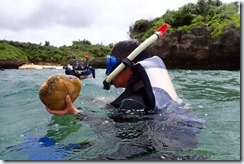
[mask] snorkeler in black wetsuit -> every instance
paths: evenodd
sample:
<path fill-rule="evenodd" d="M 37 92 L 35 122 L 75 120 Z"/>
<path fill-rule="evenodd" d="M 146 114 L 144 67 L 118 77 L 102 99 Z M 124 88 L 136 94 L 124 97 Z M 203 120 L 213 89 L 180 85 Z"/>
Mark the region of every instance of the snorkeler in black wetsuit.
<path fill-rule="evenodd" d="M 72 69 L 66 65 L 63 68 L 65 69 L 65 73 L 68 75 L 72 75 L 77 77 L 81 79 L 95 78 L 95 70 L 91 65 L 90 67 L 88 56 L 86 56 L 86 62 L 85 62 L 81 60 L 76 61 L 73 65 L 72 68 Z"/>
<path fill-rule="evenodd" d="M 148 49 L 143 50 L 133 61 L 125 60 L 128 55 L 136 48 L 141 44 L 138 40 L 133 39 L 120 42 L 116 44 L 111 53 L 107 58 L 107 67 L 106 74 L 108 75 L 122 62 L 127 66 L 112 80 L 112 84 L 117 88 L 126 88 L 124 92 L 115 100 L 110 104 L 116 108 L 127 109 L 144 109 L 148 111 L 158 109 L 163 107 L 172 100 L 177 101 L 178 97 L 175 90 L 172 82 L 169 76 L 168 72 L 164 63 L 158 56 L 152 56 Z"/>

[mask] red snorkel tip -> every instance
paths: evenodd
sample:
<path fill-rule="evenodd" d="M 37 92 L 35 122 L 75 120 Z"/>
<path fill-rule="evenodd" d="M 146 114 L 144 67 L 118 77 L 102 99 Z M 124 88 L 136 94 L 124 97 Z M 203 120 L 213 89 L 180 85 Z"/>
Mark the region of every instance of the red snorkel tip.
<path fill-rule="evenodd" d="M 162 26 L 157 29 L 156 33 L 158 34 L 161 39 L 167 30 L 169 26 L 168 24 L 163 24 Z"/>

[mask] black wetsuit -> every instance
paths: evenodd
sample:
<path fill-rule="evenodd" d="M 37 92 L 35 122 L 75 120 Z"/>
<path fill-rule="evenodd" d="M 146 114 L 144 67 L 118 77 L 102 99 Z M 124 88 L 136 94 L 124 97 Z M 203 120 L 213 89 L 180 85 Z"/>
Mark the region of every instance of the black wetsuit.
<path fill-rule="evenodd" d="M 144 68 L 139 64 L 138 64 L 132 67 L 133 75 L 133 77 L 129 79 L 127 88 L 125 90 L 120 96 L 110 104 L 116 108 L 119 108 L 128 110 L 133 109 L 143 109 L 146 111 L 150 111 L 154 110 L 156 105 L 154 92 L 152 88 L 149 80 L 148 77 L 145 72 Z M 159 96 L 157 94 L 158 98 L 160 96 L 161 102 L 165 104 L 166 104 L 172 100 L 172 99 L 166 91 L 161 91 Z"/>
<path fill-rule="evenodd" d="M 64 66 L 65 72 L 65 74 L 70 75 L 76 76 L 77 77 L 81 79 L 91 78 L 91 77 L 95 78 L 95 69 L 91 66 L 89 66 L 89 61 L 87 57 L 86 59 L 86 63 L 82 61 L 81 60 L 74 63 L 72 69 L 66 66 Z"/>
<path fill-rule="evenodd" d="M 88 69 L 86 71 L 79 74 L 78 74 L 73 70 L 67 67 L 66 66 L 65 73 L 65 74 L 70 75 L 76 76 L 77 77 L 81 79 L 89 78 L 91 74 L 94 79 L 95 77 L 95 69 L 90 66 L 85 68 Z"/>

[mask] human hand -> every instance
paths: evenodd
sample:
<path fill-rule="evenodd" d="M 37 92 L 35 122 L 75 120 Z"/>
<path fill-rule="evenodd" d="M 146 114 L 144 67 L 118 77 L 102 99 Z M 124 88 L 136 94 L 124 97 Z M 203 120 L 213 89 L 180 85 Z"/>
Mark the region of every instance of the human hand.
<path fill-rule="evenodd" d="M 55 115 L 59 115 L 72 114 L 76 114 L 80 112 L 73 104 L 69 95 L 68 94 L 65 98 L 66 106 L 66 108 L 61 110 L 53 110 L 49 109 L 46 105 L 45 107 L 48 112 Z"/>

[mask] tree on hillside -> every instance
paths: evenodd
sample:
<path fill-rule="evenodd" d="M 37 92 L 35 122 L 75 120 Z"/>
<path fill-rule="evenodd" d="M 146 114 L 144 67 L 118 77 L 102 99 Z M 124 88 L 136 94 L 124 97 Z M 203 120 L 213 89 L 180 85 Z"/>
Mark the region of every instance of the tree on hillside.
<path fill-rule="evenodd" d="M 45 41 L 44 47 L 45 46 L 50 46 L 50 42 L 49 41 Z"/>

